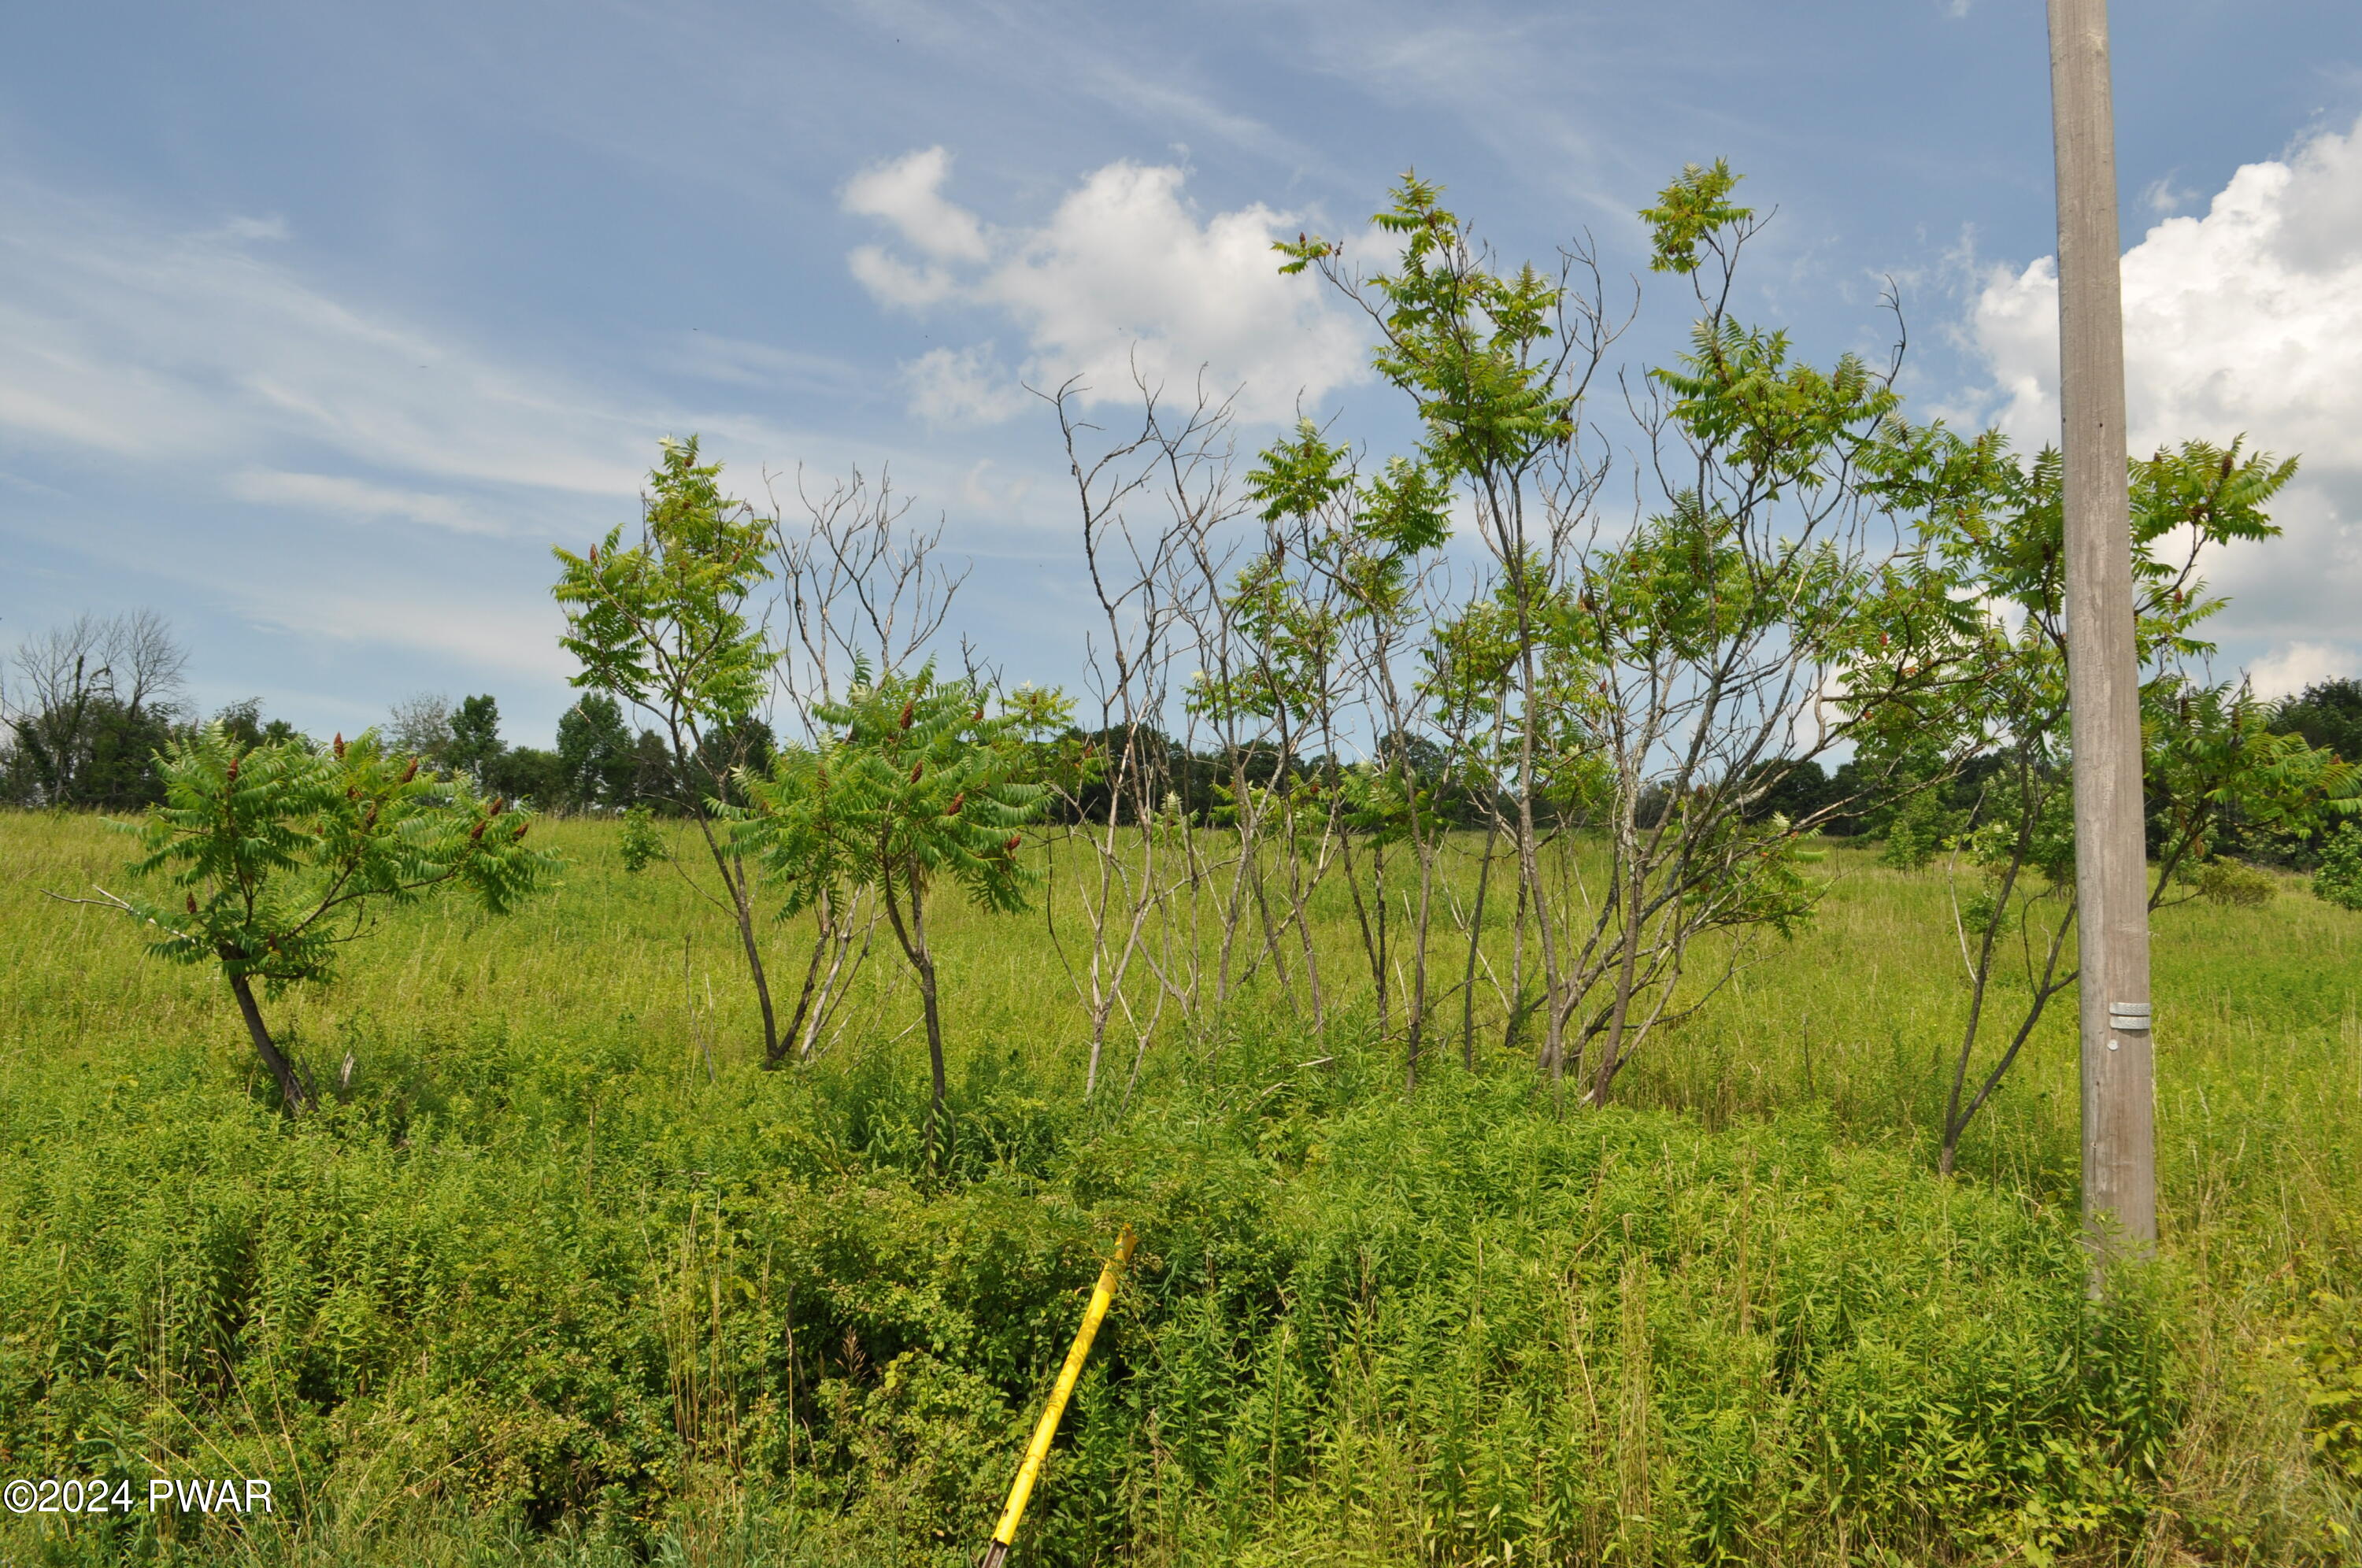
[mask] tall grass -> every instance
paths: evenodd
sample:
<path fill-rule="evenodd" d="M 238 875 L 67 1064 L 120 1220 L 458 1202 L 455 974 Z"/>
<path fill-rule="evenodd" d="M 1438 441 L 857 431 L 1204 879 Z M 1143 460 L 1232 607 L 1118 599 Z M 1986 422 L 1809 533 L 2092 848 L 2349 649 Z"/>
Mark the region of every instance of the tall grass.
<path fill-rule="evenodd" d="M 1474 1074 L 1445 1048 L 1416 1094 L 1402 1091 L 1398 1042 L 1368 1039 L 1350 905 L 1325 889 L 1316 933 L 1344 999 L 1319 1037 L 1266 990 L 1153 1047 L 1138 1091 L 1081 1099 L 1083 1023 L 1041 924 L 944 906 L 937 932 L 954 1059 L 949 1158 L 928 1163 L 916 998 L 889 953 L 866 969 L 844 1027 L 812 1066 L 767 1075 L 732 936 L 667 870 L 624 875 L 606 825 L 551 823 L 567 885 L 506 922 L 430 907 L 388 918 L 336 988 L 279 1001 L 273 1018 L 333 1097 L 317 1119 L 283 1125 L 218 982 L 145 959 L 128 922 L 41 897 L 116 876 L 122 842 L 89 819 L 4 815 L 0 835 L 0 1474 L 270 1476 L 284 1505 L 269 1519 L 0 1520 L 0 1559 L 35 1562 L 972 1562 L 1104 1245 L 1128 1221 L 1144 1242 L 1019 1549 L 1027 1562 L 2335 1561 L 2353 1559 L 2358 1466 L 2335 1434 L 2361 1341 L 2362 920 L 2295 893 L 2259 909 L 2183 907 L 2158 926 L 2163 1255 L 2142 1294 L 2102 1310 L 2086 1300 L 2074 1234 L 2076 1078 L 2070 1020 L 2046 1026 L 1943 1181 L 1931 1159 L 1965 989 L 1939 875 L 1892 873 L 1838 847 L 1818 919 L 1758 952 L 1703 1014 L 1652 1042 L 1605 1113 L 1558 1110 L 1488 997 Z"/>

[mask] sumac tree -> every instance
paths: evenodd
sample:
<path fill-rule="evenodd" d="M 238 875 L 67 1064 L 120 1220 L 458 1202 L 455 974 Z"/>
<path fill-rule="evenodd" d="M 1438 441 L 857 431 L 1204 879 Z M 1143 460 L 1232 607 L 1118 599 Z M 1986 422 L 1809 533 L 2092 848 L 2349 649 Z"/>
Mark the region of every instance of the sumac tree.
<path fill-rule="evenodd" d="M 871 679 L 860 670 L 842 701 L 816 702 L 811 712 L 824 728 L 820 744 L 780 750 L 767 775 L 743 771 L 738 782 L 748 801 L 733 833 L 733 845 L 757 857 L 785 891 L 784 912 L 796 913 L 864 887 L 875 889 L 919 986 L 933 1077 L 927 1140 L 933 1149 L 947 1088 L 939 981 L 926 919 L 930 897 L 942 883 L 954 883 L 980 906 L 1008 913 L 1022 910 L 1032 876 L 1019 860 L 1023 827 L 1040 818 L 1049 790 L 1026 777 L 1026 732 L 1065 719 L 1046 693 L 995 712 L 988 695 L 967 680 L 937 681 L 930 666 L 911 676 Z M 798 1017 L 813 988 L 809 976 Z"/>
<path fill-rule="evenodd" d="M 583 555 L 555 549 L 562 569 L 552 594 L 566 611 L 568 630 L 560 644 L 581 662 L 573 684 L 631 704 L 655 721 L 659 767 L 639 769 L 635 790 L 644 796 L 668 784 L 669 802 L 695 823 L 715 874 L 712 884 L 691 880 L 700 893 L 734 919 L 759 1008 L 767 1062 L 778 1059 L 780 1037 L 755 924 L 752 874 L 727 839 L 721 817 L 731 771 L 750 760 L 748 748 L 770 734 L 755 715 L 767 699 L 778 654 L 748 602 L 755 588 L 772 575 L 764 560 L 768 536 L 765 522 L 720 487 L 721 464 L 701 464 L 697 440 L 663 441 L 635 537 L 627 543 L 620 526 Z"/>
<path fill-rule="evenodd" d="M 374 732 L 321 747 L 289 740 L 248 748 L 217 723 L 174 744 L 156 759 L 166 798 L 135 826 L 143 852 L 127 868 L 137 877 L 160 878 L 173 890 L 161 900 L 99 891 L 95 901 L 125 911 L 148 929 L 149 953 L 177 963 L 215 966 L 235 998 L 257 1054 L 276 1080 L 290 1116 L 311 1108 L 315 1092 L 269 1031 L 256 995 L 332 979 L 343 951 L 368 933 L 375 910 L 447 891 L 464 892 L 492 912 L 507 911 L 557 866 L 555 857 L 525 845 L 529 817 L 479 796 L 464 779 L 440 778 L 416 757 L 381 749 Z"/>

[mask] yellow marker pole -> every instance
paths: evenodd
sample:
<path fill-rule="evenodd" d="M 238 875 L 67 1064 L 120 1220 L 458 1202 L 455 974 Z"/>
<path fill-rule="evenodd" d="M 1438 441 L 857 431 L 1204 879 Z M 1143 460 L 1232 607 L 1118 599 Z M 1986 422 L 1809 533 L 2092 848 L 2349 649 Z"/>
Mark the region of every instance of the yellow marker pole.
<path fill-rule="evenodd" d="M 1114 1256 L 1104 1265 L 1078 1330 L 1010 1489 L 1005 1507 L 982 1560 L 981 1568 L 999 1568 L 1007 1557 L 1065 1408 L 1087 1357 L 1097 1331 L 1113 1298 L 1120 1274 L 1136 1246 L 1135 1233 L 1126 1225 L 1120 1233 Z"/>

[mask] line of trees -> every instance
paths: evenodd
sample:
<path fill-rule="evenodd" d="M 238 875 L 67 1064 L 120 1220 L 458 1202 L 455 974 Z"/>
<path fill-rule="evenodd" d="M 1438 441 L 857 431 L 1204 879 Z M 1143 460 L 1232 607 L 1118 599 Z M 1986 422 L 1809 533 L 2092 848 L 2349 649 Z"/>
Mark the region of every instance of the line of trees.
<path fill-rule="evenodd" d="M 0 668 L 0 803 L 38 808 L 135 811 L 164 801 L 168 784 L 161 759 L 175 740 L 194 738 L 214 723 L 246 747 L 305 738 L 287 719 L 264 716 L 259 699 L 240 700 L 203 716 L 189 698 L 186 649 L 159 612 L 141 611 L 111 617 L 88 613 L 19 643 Z M 592 691 L 561 714 L 553 748 L 509 745 L 502 739 L 497 700 L 491 694 L 469 695 L 454 703 L 441 693 L 422 692 L 398 701 L 379 729 L 388 745 L 446 775 L 461 775 L 484 793 L 560 813 L 622 812 L 638 803 L 664 814 L 681 814 L 716 773 L 713 766 L 682 769 L 656 732 L 631 730 L 614 699 Z M 767 759 L 772 744 L 767 723 L 750 718 L 742 733 L 723 738 L 728 763 Z"/>
<path fill-rule="evenodd" d="M 2064 987 L 2073 910 L 2060 806 L 2071 770 L 2059 619 L 2058 462 L 1904 417 L 1893 361 L 1814 366 L 1731 309 L 1741 254 L 1759 226 L 1724 165 L 1685 170 L 1649 212 L 1656 269 L 1687 283 L 1698 311 L 1688 353 L 1617 391 L 1639 449 L 1621 451 L 1590 413 L 1623 323 L 1587 250 L 1505 271 L 1430 183 L 1406 177 L 1376 222 L 1398 248 L 1369 273 L 1319 237 L 1282 245 L 1284 271 L 1312 274 L 1368 315 L 1379 374 L 1408 398 L 1425 438 L 1381 459 L 1308 420 L 1242 465 L 1220 398 L 1175 403 L 1142 381 L 1134 418 L 1110 431 L 1076 383 L 1044 394 L 1062 428 L 1096 615 L 1078 694 L 1010 691 L 963 646 L 975 748 L 1026 754 L 1052 880 L 1049 933 L 1086 1021 L 1087 1091 L 1098 1093 L 1120 1034 L 1135 1077 L 1159 1032 L 1209 1021 L 1253 985 L 1318 1032 L 1337 1019 L 1349 987 L 1402 1052 L 1407 1082 L 1450 1036 L 1473 1063 L 1480 1010 L 1563 1092 L 1599 1104 L 1644 1043 L 1706 1004 L 1761 942 L 1812 915 L 1811 834 L 1870 830 L 1902 866 L 1948 857 L 1971 999 L 1946 1152 Z M 927 856 L 879 843 L 857 877 L 821 821 L 886 743 L 841 717 L 888 692 L 934 690 L 933 636 L 958 586 L 887 487 L 854 480 L 792 508 L 731 498 L 691 443 L 668 443 L 638 535 L 560 558 L 580 680 L 661 720 L 678 767 L 700 758 L 709 895 L 739 923 L 771 1064 L 812 1054 L 898 888 L 915 892 Z M 2276 708 L 2204 677 L 2202 549 L 2274 535 L 2265 507 L 2295 464 L 2195 440 L 2134 463 L 2159 902 L 2228 885 L 2227 852 L 2312 845 L 2357 797 L 2356 771 L 2302 727 L 2337 706 L 2334 691 Z M 783 1031 L 770 1001 L 756 910 L 781 890 L 811 917 L 803 989 Z M 2035 1000 L 1989 1062 L 1987 995 L 2014 950 Z M 1314 939 L 1310 906 L 1325 889 L 1345 896 L 1361 954 L 1343 975 Z M 712 745 L 775 699 L 790 732 L 767 767 Z M 1648 496 L 1635 516 L 1607 503 L 1612 479 Z M 2047 940 L 2008 947 L 2038 901 Z M 1507 962 L 1482 939 L 1489 922 L 1508 926 Z"/>
<path fill-rule="evenodd" d="M 1121 425 L 1101 425 L 1076 382 L 1043 394 L 1064 438 L 1093 619 L 1075 692 L 1010 685 L 973 646 L 943 646 L 961 578 L 889 481 L 862 476 L 755 502 L 731 494 L 693 438 L 664 441 L 636 523 L 558 557 L 556 588 L 582 691 L 550 751 L 504 745 L 491 696 L 405 703 L 384 744 L 466 785 L 449 810 L 497 813 L 503 800 L 679 816 L 699 850 L 667 863 L 736 929 L 769 1067 L 811 1058 L 844 1028 L 853 979 L 874 953 L 899 950 L 919 988 L 939 1112 L 946 1013 L 926 920 L 947 891 L 1011 912 L 1047 890 L 1048 933 L 1080 1016 L 1087 1094 L 1135 1081 L 1158 1039 L 1209 1030 L 1249 990 L 1317 1034 L 1348 1021 L 1398 1048 L 1407 1085 L 1447 1049 L 1477 1062 L 1480 1019 L 1563 1100 L 1606 1103 L 1621 1071 L 1815 910 L 1816 834 L 1875 832 L 1893 864 L 1946 867 L 1969 1000 L 1943 1141 L 1945 1162 L 2075 969 L 2058 458 L 1904 417 L 1893 359 L 1813 364 L 1732 304 L 1756 218 L 1723 164 L 1686 169 L 1647 211 L 1654 269 L 1685 289 L 1696 313 L 1687 352 L 1631 380 L 1605 373 L 1630 313 L 1579 244 L 1543 267 L 1504 268 L 1431 183 L 1405 176 L 1374 222 L 1394 249 L 1365 271 L 1335 241 L 1299 236 L 1275 263 L 1366 313 L 1374 363 L 1425 433 L 1410 450 L 1379 456 L 1308 419 L 1244 461 L 1226 402 L 1204 390 L 1181 402 L 1142 379 Z M 2268 508 L 2296 464 L 2195 438 L 2132 463 L 2156 903 L 2237 891 L 2236 856 L 2339 856 L 2334 823 L 2362 807 L 2351 681 L 2276 706 L 2206 672 L 2204 551 L 2274 536 Z M 91 635 L 70 680 L 61 650 L 13 732 L 57 804 L 105 773 L 82 713 L 162 714 L 182 667 L 125 627 Z M 1314 940 L 1315 900 L 1351 910 L 1352 956 Z M 783 939 L 792 995 L 773 993 Z"/>

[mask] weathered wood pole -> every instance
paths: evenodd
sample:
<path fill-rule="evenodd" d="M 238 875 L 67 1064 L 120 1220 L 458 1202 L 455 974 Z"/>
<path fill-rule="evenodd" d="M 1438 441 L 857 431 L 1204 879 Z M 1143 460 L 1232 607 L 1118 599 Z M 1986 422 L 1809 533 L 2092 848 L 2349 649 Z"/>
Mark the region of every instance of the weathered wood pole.
<path fill-rule="evenodd" d="M 2048 0 L 2058 194 L 2064 526 L 2079 914 L 2083 1217 L 2097 1281 L 2112 1258 L 2146 1255 L 2156 1242 L 2153 1068 L 2139 691 L 2131 566 L 2119 234 L 2105 0 Z"/>

